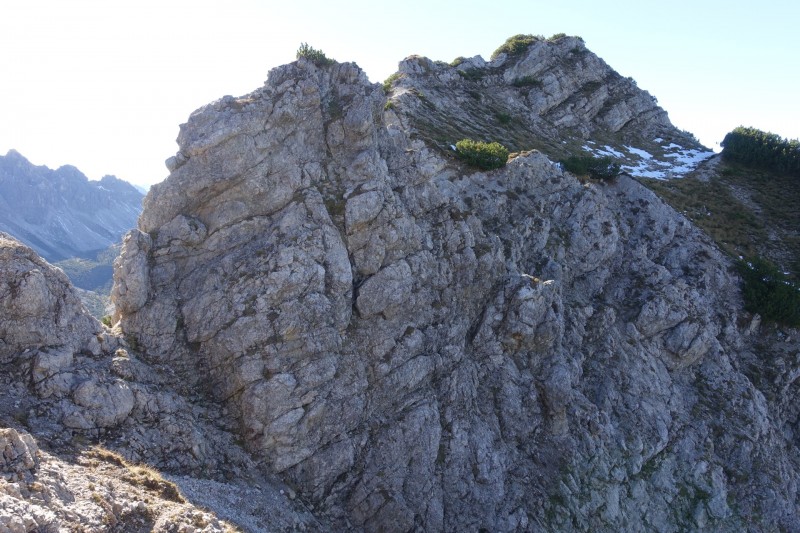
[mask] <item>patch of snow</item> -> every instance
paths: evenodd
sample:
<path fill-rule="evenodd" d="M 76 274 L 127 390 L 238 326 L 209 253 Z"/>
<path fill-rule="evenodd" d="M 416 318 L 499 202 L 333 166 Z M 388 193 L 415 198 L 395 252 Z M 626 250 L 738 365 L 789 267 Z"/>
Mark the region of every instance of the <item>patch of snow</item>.
<path fill-rule="evenodd" d="M 642 149 L 625 145 L 624 149 L 629 153 L 625 155 L 610 145 L 605 145 L 601 148 L 590 146 L 593 142 L 587 141 L 581 148 L 594 156 L 607 156 L 616 158 L 621 163 L 629 163 L 621 166 L 621 170 L 633 176 L 663 180 L 681 178 L 693 170 L 703 161 L 714 155 L 714 152 L 691 149 L 686 149 L 674 143 L 670 143 L 666 148 L 673 152 L 664 154 L 662 158 L 670 158 L 665 161 Z"/>
<path fill-rule="evenodd" d="M 665 140 L 659 137 L 656 138 L 652 140 L 655 141 L 653 142 L 660 143 L 664 141 Z"/>
<path fill-rule="evenodd" d="M 624 146 L 627 151 L 644 159 L 649 160 L 653 158 L 652 154 L 648 153 L 647 151 L 629 146 Z"/>
<path fill-rule="evenodd" d="M 585 144 L 582 147 L 582 149 L 589 152 L 595 156 L 606 156 L 619 158 L 623 159 L 627 159 L 625 155 L 616 150 L 612 147 L 607 145 L 603 147 L 603 149 L 598 148 L 594 148 Z M 591 141 L 587 141 L 587 143 L 596 144 Z"/>
<path fill-rule="evenodd" d="M 605 151 L 602 150 L 597 152 L 599 153 L 620 158 L 625 158 L 624 154 L 621 153 L 617 151 L 612 147 L 607 145 L 604 146 Z"/>
<path fill-rule="evenodd" d="M 645 165 L 641 164 L 637 166 L 622 166 L 621 169 L 632 176 L 659 179 L 667 179 L 668 175 L 666 171 L 654 170 L 649 168 Z"/>
<path fill-rule="evenodd" d="M 678 174 L 685 174 L 693 170 L 703 161 L 716 154 L 712 151 L 707 152 L 691 149 L 689 150 L 682 150 L 676 153 L 666 154 L 664 157 L 675 158 L 675 165 L 672 170 L 673 173 Z"/>

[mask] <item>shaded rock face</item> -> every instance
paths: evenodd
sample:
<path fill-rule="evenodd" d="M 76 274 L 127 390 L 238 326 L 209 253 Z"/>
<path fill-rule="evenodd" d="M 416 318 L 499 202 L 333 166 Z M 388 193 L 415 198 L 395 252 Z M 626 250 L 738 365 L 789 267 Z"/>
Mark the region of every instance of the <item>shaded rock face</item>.
<path fill-rule="evenodd" d="M 106 176 L 98 181 L 91 181 L 76 168 L 68 165 L 54 170 L 32 164 L 16 151 L 12 150 L 5 156 L 0 156 L 0 231 L 8 232 L 32 247 L 50 262 L 73 257 L 83 257 L 118 243 L 121 236 L 134 227 L 141 209 L 142 194 L 131 185 L 113 176 Z"/>
<path fill-rule="evenodd" d="M 519 155 L 500 171 L 476 173 L 416 137 L 414 126 L 426 117 L 412 106 L 384 109 L 385 95 L 352 63 L 320 68 L 302 59 L 272 71 L 264 87 L 242 98 L 227 97 L 195 112 L 181 128 L 179 153 L 168 161 L 172 174 L 148 193 L 138 229 L 127 236 L 116 268 L 114 297 L 122 327 L 153 364 L 170 364 L 174 386 L 205 393 L 227 405 L 249 450 L 340 524 L 369 531 L 448 530 L 677 531 L 697 529 L 737 531 L 753 524 L 789 529 L 797 522 L 797 443 L 785 436 L 783 416 L 738 364 L 749 352 L 749 341 L 738 330 L 736 279 L 711 241 L 639 184 L 625 177 L 606 185 L 581 184 L 538 152 Z M 651 107 L 636 113 L 655 130 L 670 127 L 664 115 Z M 537 48 L 508 69 L 535 69 Z M 611 110 L 598 121 L 625 127 Z M 624 105 L 638 110 L 638 96 Z"/>

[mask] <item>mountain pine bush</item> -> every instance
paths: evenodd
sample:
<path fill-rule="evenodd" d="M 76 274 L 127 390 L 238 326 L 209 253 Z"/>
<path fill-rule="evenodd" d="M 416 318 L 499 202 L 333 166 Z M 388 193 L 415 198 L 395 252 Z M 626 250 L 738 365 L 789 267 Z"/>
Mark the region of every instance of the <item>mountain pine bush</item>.
<path fill-rule="evenodd" d="M 755 258 L 749 261 L 739 261 L 738 268 L 743 281 L 742 293 L 746 310 L 753 313 L 759 313 L 764 319 L 795 327 L 800 326 L 800 286 L 788 280 L 784 274 L 772 263 L 762 258 Z"/>
<path fill-rule="evenodd" d="M 800 142 L 796 140 L 787 140 L 775 134 L 748 127 L 737 127 L 726 135 L 721 144 L 723 148 L 722 157 L 726 160 L 752 167 L 789 175 L 800 176 Z"/>
<path fill-rule="evenodd" d="M 485 170 L 489 170 L 503 167 L 506 163 L 510 152 L 502 145 L 496 142 L 487 143 L 468 139 L 464 139 L 456 143 L 456 150 L 458 157 L 470 165 Z"/>
<path fill-rule="evenodd" d="M 334 60 L 326 57 L 323 51 L 313 48 L 305 42 L 301 44 L 296 53 L 296 59 L 305 58 L 313 62 L 316 66 L 320 67 L 332 64 Z"/>
<path fill-rule="evenodd" d="M 499 47 L 492 53 L 491 58 L 493 60 L 497 58 L 500 54 L 504 53 L 510 56 L 520 55 L 525 52 L 530 45 L 538 41 L 544 40 L 544 37 L 540 35 L 522 34 L 517 34 L 507 39 L 504 44 Z"/>
<path fill-rule="evenodd" d="M 596 157 L 587 155 L 585 156 L 572 156 L 560 161 L 564 169 L 578 176 L 589 176 L 594 179 L 608 180 L 617 176 L 620 172 L 620 165 L 610 157 Z"/>

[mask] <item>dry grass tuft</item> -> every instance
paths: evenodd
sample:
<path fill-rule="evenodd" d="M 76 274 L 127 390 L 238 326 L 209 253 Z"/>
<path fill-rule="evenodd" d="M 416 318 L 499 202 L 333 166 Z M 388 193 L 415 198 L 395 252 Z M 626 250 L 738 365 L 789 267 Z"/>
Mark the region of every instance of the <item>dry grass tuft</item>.
<path fill-rule="evenodd" d="M 121 479 L 135 486 L 143 487 L 164 499 L 179 503 L 187 503 L 176 484 L 163 478 L 160 472 L 150 466 L 130 463 L 120 454 L 99 446 L 94 446 L 83 453 L 84 457 L 109 463 L 124 468 L 125 472 L 121 475 Z"/>

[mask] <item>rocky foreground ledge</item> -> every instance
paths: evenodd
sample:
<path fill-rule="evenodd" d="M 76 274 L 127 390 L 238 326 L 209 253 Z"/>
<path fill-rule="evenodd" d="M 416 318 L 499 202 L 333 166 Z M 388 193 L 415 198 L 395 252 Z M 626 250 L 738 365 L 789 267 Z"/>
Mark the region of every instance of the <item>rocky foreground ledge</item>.
<path fill-rule="evenodd" d="M 286 485 L 265 475 L 225 429 L 227 416 L 219 407 L 199 399 L 182 397 L 169 387 L 170 369 L 146 363 L 119 330 L 108 330 L 87 313 L 63 272 L 42 260 L 33 250 L 0 232 L 0 409 L 0 533 L 43 531 L 195 531 L 218 532 L 237 530 L 227 519 L 250 531 L 299 528 L 324 529 L 305 509 L 289 499 Z"/>
<path fill-rule="evenodd" d="M 2 324 L 4 374 L 28 418 L 8 414 L 9 425 L 53 446 L 101 442 L 132 463 L 147 462 L 180 479 L 186 474 L 212 492 L 258 487 L 276 511 L 254 517 L 224 515 L 218 500 L 200 503 L 249 531 L 296 528 L 378 531 L 791 531 L 798 522 L 798 332 L 767 330 L 741 311 L 737 278 L 728 261 L 705 235 L 636 181 L 624 176 L 611 183 L 581 183 L 538 151 L 521 151 L 502 169 L 480 173 L 464 166 L 420 128 L 424 108 L 388 96 L 353 64 L 316 65 L 303 59 L 271 71 L 265 86 L 241 98 L 226 97 L 196 111 L 182 127 L 169 178 L 149 192 L 138 228 L 127 236 L 115 270 L 116 329 L 104 330 L 78 312 L 59 323 L 60 303 L 48 319 L 62 328 L 55 342 L 20 339 Z M 32 266 L 2 271 L 0 294 L 5 310 L 18 306 L 24 272 L 38 269 L 45 280 L 59 276 L 29 258 Z M 661 132 L 671 127 L 663 113 L 653 111 L 652 129 Z M 535 61 L 531 54 L 505 60 L 507 69 Z M 421 72 L 401 64 L 410 87 Z"/>

